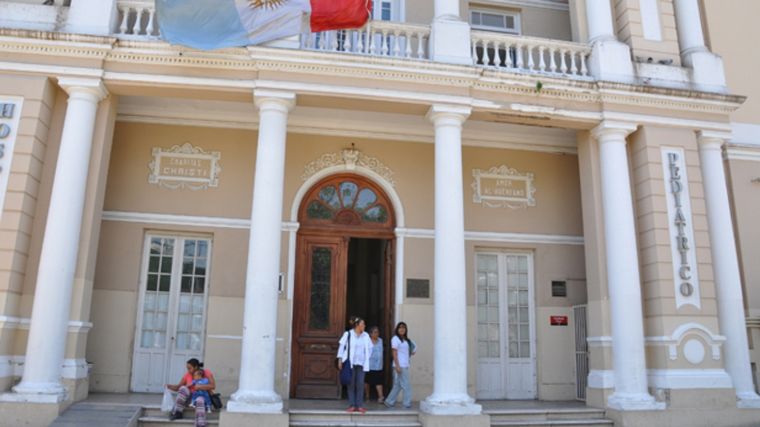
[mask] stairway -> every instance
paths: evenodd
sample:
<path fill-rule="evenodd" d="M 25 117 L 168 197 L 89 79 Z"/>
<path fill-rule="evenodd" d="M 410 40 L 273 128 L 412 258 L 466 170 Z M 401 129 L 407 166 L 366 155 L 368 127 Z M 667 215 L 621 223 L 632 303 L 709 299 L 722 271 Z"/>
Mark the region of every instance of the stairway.
<path fill-rule="evenodd" d="M 370 409 L 367 413 L 363 414 L 353 413 L 347 413 L 343 410 L 295 409 L 290 409 L 290 427 L 422 427 L 418 420 L 418 412 L 414 410 L 408 410 L 388 409 L 383 407 L 382 409 L 374 410 Z"/>
<path fill-rule="evenodd" d="M 84 401 L 74 404 L 52 422 L 51 427 L 138 427 L 138 418 L 143 410 L 141 406 L 135 405 L 119 405 L 92 403 Z"/>
<path fill-rule="evenodd" d="M 484 413 L 491 417 L 491 427 L 597 427 L 613 427 L 613 421 L 606 419 L 604 410 L 587 407 L 566 408 L 558 407 L 549 407 L 545 408 L 485 409 Z"/>
<path fill-rule="evenodd" d="M 184 418 L 172 421 L 169 420 L 169 414 L 165 412 L 161 412 L 159 405 L 144 405 L 142 415 L 139 419 L 139 427 L 157 427 L 180 426 L 194 426 L 195 409 L 189 408 L 183 412 Z M 218 425 L 219 413 L 217 412 L 207 413 L 207 425 L 214 426 Z"/>

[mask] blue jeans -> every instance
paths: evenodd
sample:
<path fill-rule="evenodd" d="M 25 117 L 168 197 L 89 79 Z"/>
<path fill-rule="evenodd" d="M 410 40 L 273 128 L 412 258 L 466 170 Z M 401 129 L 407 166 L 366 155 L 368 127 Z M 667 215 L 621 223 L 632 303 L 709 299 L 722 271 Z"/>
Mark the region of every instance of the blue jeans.
<path fill-rule="evenodd" d="M 352 365 L 352 379 L 348 386 L 348 393 L 349 407 L 360 408 L 364 406 L 364 391 L 365 373 L 362 365 Z"/>
<path fill-rule="evenodd" d="M 393 387 L 391 391 L 388 395 L 385 401 L 386 405 L 390 406 L 394 406 L 399 393 L 403 390 L 403 406 L 407 408 L 411 407 L 412 391 L 409 379 L 409 368 L 401 368 L 399 374 L 394 367 L 393 372 Z"/>

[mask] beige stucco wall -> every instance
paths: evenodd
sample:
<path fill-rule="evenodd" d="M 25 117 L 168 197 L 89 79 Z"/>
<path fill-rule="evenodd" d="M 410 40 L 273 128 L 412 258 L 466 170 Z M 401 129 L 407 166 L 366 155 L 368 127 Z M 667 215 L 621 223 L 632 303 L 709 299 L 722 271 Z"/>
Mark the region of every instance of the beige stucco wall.
<path fill-rule="evenodd" d="M 760 37 L 760 29 L 755 23 L 755 17 L 760 16 L 760 2 L 752 0 L 736 0 L 728 1 L 702 0 L 705 19 L 706 35 L 711 51 L 723 57 L 727 83 L 731 93 L 741 94 L 749 97 L 740 109 L 731 115 L 732 121 L 744 123 L 760 123 L 760 88 L 754 78 L 754 74 L 749 70 L 757 70 L 760 66 L 760 56 L 750 53 L 756 51 L 756 42 Z"/>
<path fill-rule="evenodd" d="M 680 56 L 674 10 L 672 0 L 658 0 L 657 5 L 659 12 L 659 17 L 661 40 L 653 40 L 645 38 L 642 21 L 642 14 L 640 9 L 639 0 L 614 0 L 614 6 L 615 24 L 619 40 L 631 46 L 632 56 L 640 57 L 645 60 L 651 57 L 655 62 L 662 60 L 671 60 L 674 65 L 680 65 Z"/>
<path fill-rule="evenodd" d="M 199 233 L 213 239 L 205 360 L 215 373 L 221 392 L 233 392 L 237 383 L 248 233 L 245 229 L 166 225 L 106 220 L 102 226 L 94 283 L 92 317 L 93 327 L 87 345 L 87 358 L 95 364 L 91 381 L 91 390 L 123 392 L 129 390 L 143 244 L 146 233 L 154 231 L 169 233 Z M 117 122 L 103 210 L 231 218 L 249 218 L 256 142 L 256 131 Z M 466 229 L 470 231 L 550 234 L 582 236 L 580 193 L 577 156 L 489 148 L 463 147 Z M 568 315 L 571 305 L 586 302 L 583 245 L 533 245 L 467 241 L 469 335 L 470 339 L 469 374 L 473 382 L 476 363 L 475 340 L 474 253 L 483 249 L 528 251 L 535 259 L 538 386 L 539 397 L 546 399 L 571 399 L 574 395 L 574 360 L 572 352 L 572 327 L 548 327 L 548 315 Z M 378 159 L 392 170 L 396 192 L 403 207 L 406 228 L 433 228 L 433 144 L 293 134 L 288 137 L 283 219 L 289 221 L 297 192 L 303 185 L 304 166 L 324 154 L 339 151 L 353 144 L 363 153 Z M 186 141 L 207 151 L 220 151 L 222 171 L 218 187 L 205 190 L 169 190 L 147 183 L 152 147 L 168 148 Z M 473 202 L 472 169 L 486 169 L 503 164 L 535 175 L 536 206 L 525 209 L 487 208 Z M 412 376 L 416 399 L 424 398 L 432 389 L 432 299 L 406 299 L 397 316 L 408 321 L 422 351 L 416 357 Z M 292 303 L 283 291 L 278 308 L 277 365 L 276 377 L 278 392 L 288 395 Z M 405 269 L 403 278 L 433 278 L 433 239 L 409 237 L 405 239 Z M 551 280 L 568 280 L 569 298 L 549 297 Z M 287 271 L 288 233 L 284 232 L 281 259 L 282 271 Z"/>

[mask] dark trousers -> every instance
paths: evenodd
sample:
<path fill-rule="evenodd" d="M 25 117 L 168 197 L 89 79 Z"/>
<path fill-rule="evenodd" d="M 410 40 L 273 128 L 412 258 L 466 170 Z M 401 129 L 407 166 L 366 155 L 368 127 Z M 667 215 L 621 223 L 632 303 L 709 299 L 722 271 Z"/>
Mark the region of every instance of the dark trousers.
<path fill-rule="evenodd" d="M 362 365 L 352 365 L 352 376 L 351 381 L 348 386 L 348 398 L 350 407 L 361 408 L 364 404 L 364 389 L 365 373 Z"/>

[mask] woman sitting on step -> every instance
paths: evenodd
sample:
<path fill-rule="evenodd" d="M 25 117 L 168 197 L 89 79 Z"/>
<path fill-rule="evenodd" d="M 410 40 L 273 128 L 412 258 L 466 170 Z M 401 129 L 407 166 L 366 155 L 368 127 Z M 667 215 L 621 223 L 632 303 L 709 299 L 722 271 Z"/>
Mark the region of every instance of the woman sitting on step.
<path fill-rule="evenodd" d="M 195 406 L 196 427 L 200 427 L 205 426 L 205 421 L 208 402 L 204 398 L 199 396 L 191 402 L 193 393 L 197 391 L 205 391 L 212 395 L 215 388 L 215 381 L 213 373 L 209 370 L 203 368 L 203 364 L 193 357 L 186 362 L 186 367 L 187 371 L 178 384 L 174 385 L 166 384 L 167 388 L 178 393 L 174 408 L 170 415 L 170 420 L 181 419 L 183 416 L 184 409 L 192 402 Z M 199 370 L 202 371 L 202 378 L 207 379 L 208 383 L 193 385 L 194 373 Z"/>

